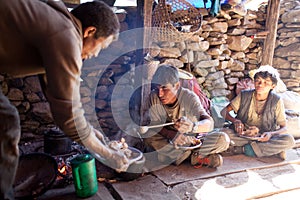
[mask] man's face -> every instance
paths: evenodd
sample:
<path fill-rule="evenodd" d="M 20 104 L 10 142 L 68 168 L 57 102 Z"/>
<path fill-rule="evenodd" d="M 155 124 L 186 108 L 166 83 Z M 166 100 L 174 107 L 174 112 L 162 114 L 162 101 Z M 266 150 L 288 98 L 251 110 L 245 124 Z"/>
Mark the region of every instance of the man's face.
<path fill-rule="evenodd" d="M 269 77 L 264 79 L 265 78 L 257 77 L 254 81 L 254 83 L 255 89 L 257 93 L 270 93 L 268 92 L 276 86 Z"/>
<path fill-rule="evenodd" d="M 167 105 L 175 103 L 177 99 L 177 94 L 179 87 L 179 82 L 175 84 L 174 85 L 169 83 L 165 85 L 159 85 L 155 86 L 155 90 L 156 90 L 160 100 L 163 103 L 161 104 Z"/>
<path fill-rule="evenodd" d="M 106 48 L 113 42 L 115 37 L 112 35 L 111 35 L 107 37 L 100 37 L 96 39 L 94 36 L 94 32 L 86 34 L 84 34 L 82 52 L 81 57 L 82 55 L 82 59 L 88 59 L 93 57 L 97 57 L 101 49 L 105 49 Z"/>

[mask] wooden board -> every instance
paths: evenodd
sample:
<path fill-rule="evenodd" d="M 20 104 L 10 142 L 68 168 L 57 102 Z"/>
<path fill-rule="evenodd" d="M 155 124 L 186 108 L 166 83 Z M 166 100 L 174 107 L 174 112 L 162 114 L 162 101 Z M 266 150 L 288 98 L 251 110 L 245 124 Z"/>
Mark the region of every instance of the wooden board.
<path fill-rule="evenodd" d="M 288 150 L 287 153 L 287 161 L 280 161 L 279 159 L 270 157 L 271 158 L 257 158 L 249 157 L 242 155 L 237 155 L 233 156 L 223 157 L 224 162 L 222 166 L 216 169 L 208 168 L 205 167 L 197 169 L 190 165 L 190 163 L 186 162 L 182 164 L 178 167 L 173 165 L 168 166 L 164 168 L 153 172 L 154 175 L 156 176 L 166 184 L 169 185 L 177 184 L 182 182 L 206 178 L 212 178 L 221 175 L 229 174 L 235 172 L 239 172 L 251 169 L 257 169 L 269 167 L 274 166 L 280 166 L 295 162 L 300 162 L 300 157 L 295 151 L 297 150 Z"/>
<path fill-rule="evenodd" d="M 197 199 L 206 200 L 222 199 L 238 200 L 245 199 L 259 199 L 264 198 L 272 200 L 278 199 L 299 199 L 299 196 L 294 196 L 294 198 L 288 198 L 293 195 L 300 194 L 300 183 L 299 179 L 300 173 L 300 164 L 291 164 L 287 165 L 261 169 L 249 170 L 242 172 L 234 173 L 209 179 L 203 179 L 187 182 L 175 185 L 171 191 L 178 195 L 180 199 Z M 278 198 L 280 197 L 288 197 L 286 198 Z"/>
<path fill-rule="evenodd" d="M 129 182 L 121 182 L 115 183 L 112 185 L 116 192 L 120 195 L 121 199 L 139 200 L 143 199 L 152 200 L 170 200 L 170 199 L 174 200 L 179 199 L 173 192 L 171 192 L 169 187 L 163 184 L 160 180 L 155 177 L 151 175 L 147 175 L 136 180 Z"/>

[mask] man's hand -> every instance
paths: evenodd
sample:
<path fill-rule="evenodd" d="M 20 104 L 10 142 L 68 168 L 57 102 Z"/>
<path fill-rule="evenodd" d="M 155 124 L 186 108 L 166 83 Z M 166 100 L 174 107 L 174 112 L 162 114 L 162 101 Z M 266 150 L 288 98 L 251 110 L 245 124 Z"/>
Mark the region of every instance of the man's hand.
<path fill-rule="evenodd" d="M 249 126 L 247 130 L 244 131 L 245 135 L 248 136 L 253 137 L 257 137 L 259 134 L 259 129 L 255 126 Z"/>
<path fill-rule="evenodd" d="M 116 151 L 112 150 L 112 152 L 111 157 L 107 158 L 105 162 L 109 167 L 114 168 L 117 172 L 121 172 L 126 171 L 129 166 L 129 162 L 127 157 L 125 156 L 123 152 Z"/>
<path fill-rule="evenodd" d="M 174 127 L 179 131 L 177 132 L 183 133 L 187 133 L 192 132 L 193 126 L 194 126 L 193 122 L 186 117 L 184 117 L 186 116 L 182 117 L 175 122 Z"/>
<path fill-rule="evenodd" d="M 176 145 L 179 146 L 185 145 L 187 141 L 186 138 L 183 133 L 178 133 L 178 134 L 175 138 L 175 140 L 173 140 L 173 143 L 176 147 Z"/>
<path fill-rule="evenodd" d="M 103 134 L 97 130 L 93 128 L 91 133 L 89 137 L 85 140 L 83 141 L 83 145 L 88 148 L 91 152 L 97 154 L 101 157 L 105 159 L 105 164 L 106 164 L 110 167 L 116 169 L 116 171 L 120 172 L 122 171 L 126 171 L 129 165 L 129 161 L 127 157 L 125 156 L 123 152 L 115 151 L 108 147 L 105 142 Z"/>
<path fill-rule="evenodd" d="M 240 121 L 242 120 L 238 120 L 234 121 L 234 127 L 235 131 L 239 134 L 237 135 L 244 135 L 244 124 Z"/>
<path fill-rule="evenodd" d="M 260 137 L 262 138 L 258 140 L 261 142 L 265 142 L 269 141 L 272 136 L 272 133 L 270 132 L 264 132 Z"/>

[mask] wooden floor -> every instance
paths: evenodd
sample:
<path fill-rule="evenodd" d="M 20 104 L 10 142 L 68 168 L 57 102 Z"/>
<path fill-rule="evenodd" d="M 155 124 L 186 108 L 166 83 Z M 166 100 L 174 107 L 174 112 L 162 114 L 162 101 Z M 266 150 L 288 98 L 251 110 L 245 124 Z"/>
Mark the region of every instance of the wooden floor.
<path fill-rule="evenodd" d="M 222 166 L 217 169 L 203 168 L 197 169 L 193 167 L 187 162 L 177 166 L 172 165 L 147 173 L 135 180 L 130 182 L 107 180 L 99 183 L 98 193 L 93 196 L 85 199 L 93 200 L 126 199 L 160 200 L 187 199 L 207 200 L 222 199 L 238 200 L 251 199 L 273 200 L 282 199 L 289 200 L 300 199 L 300 147 L 287 151 L 287 161 L 281 161 L 274 157 L 266 158 L 253 158 L 239 155 L 224 157 L 224 162 Z M 37 199 L 52 200 L 70 200 L 77 199 L 73 185 L 67 187 L 62 189 L 51 189 Z"/>

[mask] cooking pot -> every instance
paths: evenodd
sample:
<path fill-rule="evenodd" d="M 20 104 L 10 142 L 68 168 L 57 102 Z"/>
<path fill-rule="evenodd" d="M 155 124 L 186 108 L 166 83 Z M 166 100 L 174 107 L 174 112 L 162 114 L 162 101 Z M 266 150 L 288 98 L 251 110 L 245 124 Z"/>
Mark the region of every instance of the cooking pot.
<path fill-rule="evenodd" d="M 31 199 L 35 198 L 39 196 L 48 190 L 52 185 L 56 179 L 57 175 L 58 169 L 57 163 L 53 157 L 47 154 L 41 153 L 32 153 L 26 154 L 20 156 L 16 175 L 13 187 L 14 189 L 15 198 L 20 199 Z"/>
<path fill-rule="evenodd" d="M 44 135 L 44 152 L 53 155 L 63 155 L 71 152 L 71 146 L 72 142 L 61 130 L 57 129 L 52 129 L 50 130 L 45 132 Z"/>

